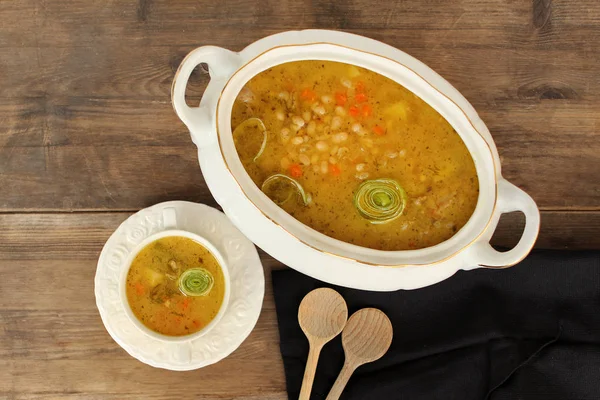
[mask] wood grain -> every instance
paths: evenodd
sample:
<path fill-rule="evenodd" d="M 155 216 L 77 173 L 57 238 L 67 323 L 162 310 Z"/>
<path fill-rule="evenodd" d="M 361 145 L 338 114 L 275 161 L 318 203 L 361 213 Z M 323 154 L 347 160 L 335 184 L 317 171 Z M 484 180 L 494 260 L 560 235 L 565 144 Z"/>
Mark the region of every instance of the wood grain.
<path fill-rule="evenodd" d="M 0 2 L 0 310 L 0 399 L 162 399 L 169 398 L 269 400 L 286 398 L 270 278 L 267 282 L 264 310 L 254 331 L 239 349 L 222 362 L 200 371 L 177 373 L 150 368 L 131 358 L 113 342 L 102 326 L 93 297 L 93 280 L 97 258 L 109 234 L 132 212 L 158 202 L 175 199 L 196 201 L 216 206 L 199 172 L 197 153 L 183 124 L 177 119 L 170 104 L 170 84 L 180 62 L 191 49 L 208 43 L 238 51 L 254 41 L 280 31 L 311 28 L 337 29 L 368 36 L 401 49 L 425 62 L 459 89 L 475 107 L 492 132 L 502 159 L 504 176 L 533 195 L 543 211 L 538 248 L 600 249 L 600 3 L 596 0 L 508 0 L 388 1 L 230 0 L 223 2 L 202 1 L 130 0 L 108 2 L 23 0 Z M 517 242 L 523 227 L 522 216 L 512 214 L 503 217 L 492 243 L 509 248 Z M 196 70 L 187 89 L 188 103 L 197 105 L 209 77 Z M 266 275 L 283 265 L 261 252 Z M 31 296 L 31 288 L 44 288 L 44 296 Z"/>
<path fill-rule="evenodd" d="M 29 399 L 50 398 L 58 399 L 93 398 L 126 399 L 170 399 L 174 398 L 189 399 L 264 399 L 262 392 L 274 399 L 285 399 L 282 371 L 282 366 L 274 363 L 270 360 L 256 360 L 255 362 L 237 361 L 233 359 L 199 371 L 183 372 L 175 372 L 155 369 L 133 360 L 108 360 L 72 359 L 54 361 L 38 360 L 0 361 L 0 382 L 8 383 L 8 390 L 0 389 L 0 396 L 7 398 Z"/>
<path fill-rule="evenodd" d="M 16 262 L 27 261 L 59 260 L 65 261 L 88 262 L 90 266 L 94 264 L 98 257 L 104 243 L 120 223 L 132 214 L 128 212 L 106 212 L 104 213 L 58 213 L 0 214 L 0 262 L 12 260 Z M 562 249 L 567 250 L 600 249 L 600 212 L 542 212 L 540 235 L 535 248 L 544 249 Z M 524 219 L 520 213 L 511 213 L 503 216 L 493 238 L 493 245 L 511 247 L 516 243 L 523 229 Z M 266 254 L 261 252 L 262 263 L 268 268 L 281 267 L 278 262 Z M 77 242 L 71 241 L 76 236 Z"/>
<path fill-rule="evenodd" d="M 151 368 L 135 360 L 117 345 L 106 332 L 95 305 L 94 280 L 97 258 L 105 240 L 128 213 L 94 213 L 59 214 L 1 215 L 2 226 L 12 226 L 0 239 L 5 245 L 0 251 L 0 399 L 59 398 L 157 399 L 177 397 L 183 399 L 286 399 L 282 362 L 279 354 L 277 324 L 269 270 L 282 267 L 267 255 L 262 256 L 267 277 L 265 300 L 259 321 L 247 340 L 229 357 L 213 366 L 196 371 L 180 373 Z M 31 295 L 34 288 L 42 288 L 43 296 Z M 24 224 L 16 222 L 23 217 Z"/>

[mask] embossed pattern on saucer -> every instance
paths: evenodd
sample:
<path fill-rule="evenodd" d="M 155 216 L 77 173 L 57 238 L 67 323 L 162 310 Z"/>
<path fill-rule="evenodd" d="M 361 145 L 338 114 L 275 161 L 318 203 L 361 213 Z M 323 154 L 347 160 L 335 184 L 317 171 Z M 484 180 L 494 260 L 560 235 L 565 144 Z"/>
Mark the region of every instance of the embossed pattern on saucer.
<path fill-rule="evenodd" d="M 96 303 L 105 327 L 114 340 L 132 356 L 145 363 L 155 367 L 181 371 L 197 369 L 214 363 L 226 357 L 238 347 L 250 333 L 258 320 L 264 295 L 264 273 L 256 248 L 229 220 L 222 212 L 205 205 L 181 201 L 172 201 L 155 205 L 137 212 L 121 224 L 106 243 L 99 258 L 95 280 Z M 174 208 L 177 213 L 177 228 L 198 234 L 211 242 L 221 253 L 228 263 L 231 281 L 231 294 L 228 307 L 221 320 L 212 330 L 202 337 L 181 343 L 169 343 L 151 338 L 141 332 L 126 316 L 119 292 L 119 282 L 129 254 L 146 237 L 166 229 L 163 220 L 163 208 Z"/>

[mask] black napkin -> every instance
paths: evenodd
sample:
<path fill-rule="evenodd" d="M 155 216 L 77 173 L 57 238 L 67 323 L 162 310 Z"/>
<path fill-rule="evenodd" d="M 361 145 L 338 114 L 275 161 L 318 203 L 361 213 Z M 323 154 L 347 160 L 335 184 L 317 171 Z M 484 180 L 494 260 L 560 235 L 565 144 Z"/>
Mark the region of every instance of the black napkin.
<path fill-rule="evenodd" d="M 600 400 L 600 252 L 580 252 L 574 253 L 546 251 L 533 253 L 517 266 L 506 270 L 478 270 L 458 273 L 450 279 L 424 289 L 386 293 L 362 291 L 328 285 L 291 270 L 275 270 L 272 275 L 280 335 L 280 346 L 284 363 L 289 399 L 298 399 L 309 345 L 297 322 L 297 310 L 302 299 L 310 290 L 325 286 L 334 288 L 346 299 L 350 315 L 362 307 L 375 307 L 384 311 L 391 319 L 394 329 L 394 337 L 390 350 L 381 360 L 357 368 L 342 395 L 342 399 L 479 400 Z M 313 388 L 311 399 L 325 399 L 345 360 L 339 336 L 324 347 L 320 357 Z"/>

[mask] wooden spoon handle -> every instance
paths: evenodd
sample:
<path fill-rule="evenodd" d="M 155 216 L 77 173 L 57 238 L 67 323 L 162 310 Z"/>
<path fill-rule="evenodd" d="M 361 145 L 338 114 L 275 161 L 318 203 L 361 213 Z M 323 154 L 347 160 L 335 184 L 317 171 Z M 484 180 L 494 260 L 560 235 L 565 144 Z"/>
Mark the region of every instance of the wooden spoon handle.
<path fill-rule="evenodd" d="M 316 343 L 310 343 L 310 348 L 306 365 L 301 389 L 299 397 L 299 400 L 309 400 L 313 384 L 315 374 L 321 349 L 323 345 Z"/>
<path fill-rule="evenodd" d="M 326 399 L 327 400 L 338 400 L 345 387 L 347 383 L 354 371 L 358 366 L 348 362 L 348 360 L 346 360 L 343 367 L 338 376 Z"/>

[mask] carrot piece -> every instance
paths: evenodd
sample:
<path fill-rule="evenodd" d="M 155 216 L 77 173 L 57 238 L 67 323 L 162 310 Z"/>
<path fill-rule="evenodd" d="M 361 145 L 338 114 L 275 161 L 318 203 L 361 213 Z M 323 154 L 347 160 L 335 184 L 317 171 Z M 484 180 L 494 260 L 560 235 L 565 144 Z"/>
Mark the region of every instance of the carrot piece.
<path fill-rule="evenodd" d="M 136 294 L 139 296 L 143 295 L 145 291 L 145 289 L 143 285 L 140 283 L 138 282 L 135 284 Z"/>
<path fill-rule="evenodd" d="M 289 168 L 290 173 L 292 177 L 297 178 L 301 176 L 302 176 L 302 168 L 297 164 L 291 164 Z"/>
<path fill-rule="evenodd" d="M 356 93 L 355 97 L 355 101 L 358 103 L 363 103 L 367 101 L 367 97 L 366 94 L 362 93 Z"/>
<path fill-rule="evenodd" d="M 332 175 L 336 177 L 340 175 L 341 171 L 340 168 L 336 165 L 332 164 L 329 169 Z"/>
<path fill-rule="evenodd" d="M 351 106 L 349 109 L 349 113 L 350 115 L 355 117 L 359 115 L 360 111 L 359 111 L 358 107 L 354 106 Z"/>
<path fill-rule="evenodd" d="M 185 310 L 188 308 L 190 303 L 190 299 L 189 298 L 185 298 L 180 304 L 182 309 Z"/>
<path fill-rule="evenodd" d="M 374 133 L 379 136 L 383 136 L 386 132 L 384 128 L 378 125 L 377 125 L 373 127 L 373 129 Z"/>
<path fill-rule="evenodd" d="M 347 100 L 347 96 L 345 93 L 339 92 L 335 94 L 336 102 L 336 104 L 340 106 L 344 106 L 346 104 Z"/>
<path fill-rule="evenodd" d="M 361 109 L 363 117 L 369 117 L 372 113 L 372 107 L 368 104 L 364 104 Z"/>
<path fill-rule="evenodd" d="M 355 88 L 356 92 L 361 93 L 363 93 L 365 90 L 365 86 L 364 82 L 360 81 L 356 83 Z"/>
<path fill-rule="evenodd" d="M 308 101 L 315 101 L 317 96 L 316 97 L 316 93 L 312 90 L 307 88 L 301 92 L 301 98 Z"/>

